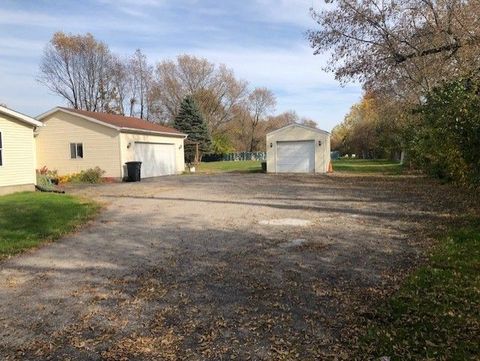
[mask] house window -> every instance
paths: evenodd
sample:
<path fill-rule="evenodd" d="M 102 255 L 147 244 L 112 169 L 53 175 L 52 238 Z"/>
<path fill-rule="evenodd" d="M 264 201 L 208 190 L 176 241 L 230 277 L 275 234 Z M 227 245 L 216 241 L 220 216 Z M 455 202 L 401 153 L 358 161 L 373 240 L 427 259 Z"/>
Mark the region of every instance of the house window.
<path fill-rule="evenodd" d="M 0 132 L 0 166 L 4 165 L 3 164 L 3 147 L 2 136 L 2 132 Z"/>
<path fill-rule="evenodd" d="M 75 159 L 79 158 L 82 159 L 83 157 L 83 143 L 70 143 L 70 145 L 71 159 Z"/>

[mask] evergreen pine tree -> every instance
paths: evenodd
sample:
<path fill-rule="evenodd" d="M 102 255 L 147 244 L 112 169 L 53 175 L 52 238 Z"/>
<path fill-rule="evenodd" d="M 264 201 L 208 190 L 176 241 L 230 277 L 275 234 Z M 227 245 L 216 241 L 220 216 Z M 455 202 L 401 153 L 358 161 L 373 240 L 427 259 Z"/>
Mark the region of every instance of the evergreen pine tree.
<path fill-rule="evenodd" d="M 193 97 L 192 96 L 188 96 L 182 101 L 179 112 L 174 121 L 174 127 L 180 131 L 189 135 L 185 143 L 185 161 L 188 163 L 193 163 L 196 161 L 201 161 L 202 154 L 209 152 L 211 149 L 211 137 L 209 133 L 207 125 Z M 192 143 L 198 143 L 198 148 L 199 152 L 198 159 L 196 159 L 196 144 Z"/>

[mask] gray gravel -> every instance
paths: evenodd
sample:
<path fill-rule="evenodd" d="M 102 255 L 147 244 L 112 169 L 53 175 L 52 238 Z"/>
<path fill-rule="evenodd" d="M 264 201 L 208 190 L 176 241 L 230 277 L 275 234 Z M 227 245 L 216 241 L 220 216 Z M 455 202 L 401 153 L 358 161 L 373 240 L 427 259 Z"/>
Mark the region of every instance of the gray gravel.
<path fill-rule="evenodd" d="M 428 194 L 429 186 L 418 180 L 398 179 L 250 174 L 220 174 L 166 177 L 134 183 L 80 187 L 68 191 L 105 202 L 105 209 L 98 218 L 80 231 L 63 239 L 0 264 L 0 357 L 23 359 L 192 359 L 313 359 L 332 356 L 341 358 L 346 349 L 342 345 L 351 319 L 369 310 L 373 301 L 396 286 L 404 273 L 421 255 L 417 242 L 424 225 L 437 220 L 442 214 L 428 205 L 422 196 Z"/>

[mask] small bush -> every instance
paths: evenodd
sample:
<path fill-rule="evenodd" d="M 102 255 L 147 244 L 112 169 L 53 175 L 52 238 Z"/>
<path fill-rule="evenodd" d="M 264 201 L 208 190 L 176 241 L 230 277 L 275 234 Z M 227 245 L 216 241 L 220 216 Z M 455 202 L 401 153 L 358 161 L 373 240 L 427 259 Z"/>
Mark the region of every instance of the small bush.
<path fill-rule="evenodd" d="M 91 183 L 93 184 L 102 182 L 102 177 L 104 173 L 105 175 L 105 171 L 100 168 L 97 166 L 98 167 L 88 169 L 80 172 L 78 176 L 78 181 L 82 182 L 83 183 Z"/>
<path fill-rule="evenodd" d="M 102 177 L 105 172 L 104 170 L 97 166 L 97 167 L 84 170 L 79 173 L 76 173 L 67 175 L 63 175 L 58 177 L 59 183 L 63 184 L 68 183 L 89 183 L 93 184 L 100 183 L 103 181 Z"/>
<path fill-rule="evenodd" d="M 68 175 L 63 175 L 58 177 L 59 183 L 62 184 L 68 183 L 72 181 L 75 177 L 78 177 L 78 174 L 72 174 Z"/>
<path fill-rule="evenodd" d="M 53 189 L 53 184 L 50 178 L 44 174 L 37 172 L 36 178 L 38 186 L 43 188 L 46 189 Z"/>
<path fill-rule="evenodd" d="M 44 177 L 49 180 L 50 180 L 51 183 L 57 184 L 58 182 L 58 171 L 56 170 L 50 170 L 45 166 L 41 167 L 43 168 L 37 169 L 37 179 L 38 177 L 39 176 Z"/>
<path fill-rule="evenodd" d="M 52 189 L 56 188 L 54 186 L 58 184 L 58 172 L 55 170 L 50 170 L 45 166 L 36 170 L 36 179 L 37 183 L 36 184 L 41 187 L 47 189 Z"/>

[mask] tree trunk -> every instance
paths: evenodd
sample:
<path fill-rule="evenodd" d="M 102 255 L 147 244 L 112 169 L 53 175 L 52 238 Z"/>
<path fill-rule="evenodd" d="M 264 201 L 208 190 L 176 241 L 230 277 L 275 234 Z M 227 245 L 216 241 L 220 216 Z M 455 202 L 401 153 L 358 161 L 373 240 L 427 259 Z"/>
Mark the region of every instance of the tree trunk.
<path fill-rule="evenodd" d="M 134 106 L 135 102 L 133 98 L 130 101 L 130 108 L 129 115 L 132 116 L 133 116 Z"/>
<path fill-rule="evenodd" d="M 403 165 L 405 160 L 406 152 L 406 151 L 402 149 L 400 156 L 400 164 Z"/>
<path fill-rule="evenodd" d="M 199 145 L 197 142 L 195 145 L 195 151 L 196 151 L 195 156 L 195 160 L 194 162 L 196 166 L 200 161 L 199 146 Z"/>

